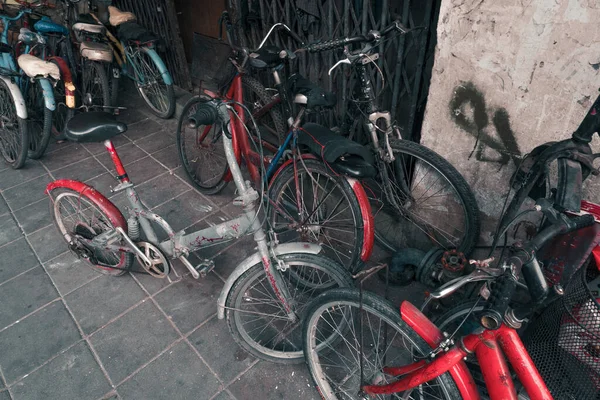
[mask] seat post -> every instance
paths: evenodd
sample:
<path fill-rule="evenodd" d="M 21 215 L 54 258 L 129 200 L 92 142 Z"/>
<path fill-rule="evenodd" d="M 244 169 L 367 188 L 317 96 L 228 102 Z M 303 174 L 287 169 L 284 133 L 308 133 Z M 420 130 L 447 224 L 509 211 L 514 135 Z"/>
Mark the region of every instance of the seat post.
<path fill-rule="evenodd" d="M 121 182 L 126 183 L 130 181 L 116 150 L 111 140 L 105 140 L 104 145 L 109 153 L 114 164 L 117 172 L 117 177 Z"/>

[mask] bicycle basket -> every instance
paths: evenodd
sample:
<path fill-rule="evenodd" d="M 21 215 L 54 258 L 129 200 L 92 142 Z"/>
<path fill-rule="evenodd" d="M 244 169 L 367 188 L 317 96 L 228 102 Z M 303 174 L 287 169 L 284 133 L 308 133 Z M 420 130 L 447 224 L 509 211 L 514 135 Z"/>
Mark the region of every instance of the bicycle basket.
<path fill-rule="evenodd" d="M 524 336 L 524 344 L 555 399 L 598 399 L 600 395 L 600 307 L 598 291 L 600 283 L 600 274 L 594 263 L 589 263 L 587 267 L 581 267 L 566 286 L 564 296 L 553 303 L 537 318 L 528 326 Z"/>

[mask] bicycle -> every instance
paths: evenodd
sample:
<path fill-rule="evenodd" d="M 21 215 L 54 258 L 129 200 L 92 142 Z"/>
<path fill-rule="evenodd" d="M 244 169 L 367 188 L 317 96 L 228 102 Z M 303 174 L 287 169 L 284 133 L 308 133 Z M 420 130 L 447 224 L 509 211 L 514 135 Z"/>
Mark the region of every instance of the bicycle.
<path fill-rule="evenodd" d="M 23 156 L 23 150 L 16 150 L 15 155 L 8 157 L 9 164 L 15 168 L 22 167 L 27 156 L 33 159 L 39 158 L 44 154 L 50 138 L 52 127 L 52 114 L 56 108 L 52 81 L 60 81 L 60 69 L 55 65 L 28 54 L 19 55 L 16 64 L 9 46 L 3 53 L 0 66 L 7 74 L 12 75 L 15 82 L 20 88 L 27 112 L 24 119 L 28 138 L 28 152 Z M 47 4 L 43 1 L 33 3 L 19 2 L 19 11 L 15 17 L 11 17 L 5 14 L 0 14 L 4 28 L 0 41 L 8 46 L 9 29 L 12 22 L 20 20 L 36 8 L 43 7 Z M 18 99 L 13 93 L 13 98 Z"/>
<path fill-rule="evenodd" d="M 518 213 L 511 211 L 502 217 L 497 237 L 501 237 L 509 226 L 525 213 L 541 212 L 545 219 L 541 230 L 527 243 L 513 245 L 511 256 L 496 267 L 491 267 L 492 258 L 470 262 L 476 267 L 471 274 L 450 281 L 431 293 L 423 308 L 432 299 L 446 298 L 469 283 L 485 282 L 480 291 L 481 299 L 454 308 L 436 321 L 446 334 L 411 304 L 403 301 L 399 311 L 384 299 L 361 290 L 336 289 L 321 295 L 311 303 L 305 322 L 304 335 L 305 355 L 314 381 L 324 399 L 385 395 L 401 398 L 418 398 L 479 399 L 481 390 L 464 360 L 476 372 L 480 371 L 489 399 L 513 399 L 526 397 L 533 400 L 557 398 L 594 399 L 600 394 L 600 370 L 598 362 L 600 345 L 600 302 L 588 286 L 591 281 L 600 282 L 600 206 L 582 200 L 582 183 L 595 169 L 592 163 L 596 157 L 589 147 L 592 135 L 600 129 L 600 95 L 571 139 L 543 144 L 534 149 L 518 170 L 514 184 L 519 189 L 515 196 L 518 203 L 528 196 L 537 199 L 536 206 Z M 549 164 L 557 160 L 559 178 L 550 198 L 538 184 L 549 180 Z M 530 298 L 525 304 L 512 301 L 517 287 L 526 287 Z M 343 365 L 342 360 L 351 360 L 353 366 Z M 513 375 L 506 362 L 506 358 L 511 363 Z M 516 330 L 523 331 L 523 341 Z M 518 378 L 518 386 L 513 381 L 514 375 Z M 403 359 L 398 355 L 405 350 Z"/>
<path fill-rule="evenodd" d="M 237 113 L 245 117 L 237 121 L 232 115 L 231 129 L 234 151 L 238 162 L 244 161 L 252 181 L 257 185 L 268 184 L 270 190 L 269 201 L 273 212 L 269 214 L 270 222 L 280 241 L 296 241 L 319 242 L 324 246 L 325 254 L 355 273 L 369 259 L 373 246 L 373 227 L 371 211 L 366 193 L 356 178 L 375 173 L 372 165 L 361 158 L 371 156 L 362 147 L 347 139 L 328 144 L 327 148 L 317 156 L 300 152 L 298 144 L 317 136 L 316 132 L 306 133 L 307 127 L 299 127 L 306 109 L 318 106 L 329 106 L 331 96 L 321 97 L 322 90 L 314 85 L 299 87 L 293 100 L 302 108 L 293 121 L 280 146 L 276 147 L 262 136 L 270 134 L 278 141 L 278 129 L 268 131 L 264 117 L 268 114 L 274 117 L 270 122 L 279 120 L 279 111 L 274 108 L 281 98 L 287 99 L 287 88 L 278 85 L 278 96 L 264 105 L 246 106 L 245 85 L 266 100 L 268 96 L 260 83 L 244 75 L 246 64 L 253 68 L 271 68 L 275 82 L 281 82 L 277 66 L 292 53 L 263 46 L 276 29 L 290 30 L 283 24 L 276 24 L 268 32 L 257 50 L 251 50 L 230 45 L 240 54 L 239 61 L 231 60 L 237 71 L 224 97 L 234 101 Z M 194 97 L 186 104 L 178 121 L 177 142 L 180 158 L 189 179 L 202 193 L 213 194 L 220 192 L 232 178 L 222 151 L 220 130 L 210 126 L 204 126 L 196 121 L 197 105 L 202 103 L 201 97 Z M 246 132 L 243 119 L 260 119 L 259 126 Z M 272 156 L 265 157 L 252 149 L 251 140 L 254 144 L 273 152 Z M 263 165 L 266 171 L 262 177 L 259 172 Z M 354 158 L 344 158 L 348 154 L 354 154 Z M 308 97 L 317 99 L 308 103 Z M 306 90 L 313 91 L 312 96 Z"/>
<path fill-rule="evenodd" d="M 278 244 L 267 238 L 255 205 L 260 195 L 245 182 L 235 157 L 229 128 L 231 107 L 223 100 L 206 98 L 198 114 L 204 124 L 219 125 L 223 132 L 223 144 L 231 173 L 239 195 L 233 203 L 243 208 L 243 214 L 237 218 L 194 232 L 174 231 L 164 219 L 147 208 L 139 197 L 110 139 L 125 131 L 127 126 L 117 121 L 112 114 L 94 111 L 77 115 L 68 122 L 65 132 L 67 139 L 77 142 L 103 142 L 115 166 L 119 183 L 112 191 L 126 193 L 130 208 L 127 218 L 104 196 L 91 187 L 81 182 L 65 179 L 52 182 L 48 185 L 46 191 L 50 198 L 50 211 L 57 227 L 70 249 L 90 267 L 100 273 L 117 276 L 131 271 L 134 256 L 146 273 L 157 278 L 168 278 L 171 272 L 169 258 L 178 258 L 196 280 L 214 269 L 213 260 L 204 260 L 196 266 L 191 265 L 187 257 L 192 252 L 253 233 L 258 251 L 241 262 L 226 281 L 217 302 L 219 319 L 226 318 L 231 332 L 237 343 L 250 353 L 260 358 L 278 362 L 301 362 L 303 357 L 300 334 L 300 323 L 306 303 L 321 291 L 331 287 L 346 287 L 352 285 L 351 276 L 341 266 L 321 255 L 321 247 L 315 244 L 299 243 Z M 151 222 L 166 234 L 167 239 L 159 241 Z"/>
<path fill-rule="evenodd" d="M 393 34 L 404 35 L 411 31 L 396 20 L 380 31 L 372 30 L 365 35 L 330 40 L 306 45 L 299 51 L 319 52 L 343 49 L 344 58 L 337 61 L 328 72 L 330 76 L 338 66 L 349 65 L 356 74 L 358 96 L 350 102 L 356 113 L 341 116 L 343 122 L 339 129 L 340 135 L 351 135 L 351 126 L 363 125 L 367 136 L 355 139 L 369 147 L 372 152 L 378 174 L 375 178 L 364 182 L 371 190 L 370 194 L 375 222 L 375 238 L 387 251 L 396 252 L 408 247 L 427 251 L 433 246 L 446 250 L 455 250 L 468 256 L 479 238 L 480 218 L 476 200 L 469 186 L 457 170 L 438 154 L 419 144 L 403 139 L 399 129 L 392 120 L 390 112 L 382 109 L 378 104 L 370 74 L 366 66 L 373 65 L 380 55 L 376 52 L 378 44 Z M 352 45 L 362 45 L 361 49 L 351 50 Z"/>

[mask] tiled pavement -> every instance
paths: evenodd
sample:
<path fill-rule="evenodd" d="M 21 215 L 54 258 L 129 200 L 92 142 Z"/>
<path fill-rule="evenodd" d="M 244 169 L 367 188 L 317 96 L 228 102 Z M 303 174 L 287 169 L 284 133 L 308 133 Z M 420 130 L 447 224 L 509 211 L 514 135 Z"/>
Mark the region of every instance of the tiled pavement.
<path fill-rule="evenodd" d="M 51 180 L 65 178 L 84 180 L 106 194 L 115 182 L 109 158 L 100 144 L 53 143 L 41 161 L 28 161 L 26 167 L 17 171 L 0 168 L 0 400 L 47 399 L 306 399 L 318 398 L 304 365 L 280 366 L 257 360 L 238 347 L 231 337 L 225 322 L 216 318 L 216 300 L 224 280 L 237 264 L 254 249 L 249 238 L 210 249 L 202 257 L 214 257 L 217 268 L 205 278 L 197 281 L 186 275 L 177 284 L 137 274 L 114 278 L 99 275 L 85 266 L 68 251 L 52 222 L 44 189 Z M 124 104 L 129 107 L 119 118 L 130 125 L 128 132 L 115 139 L 120 154 L 144 201 L 167 219 L 175 229 L 206 225 L 236 212 L 230 205 L 232 190 L 205 199 L 188 184 L 180 167 L 175 145 L 175 119 L 164 121 L 150 115 L 135 94 L 124 93 Z M 183 275 L 184 267 L 176 261 L 173 267 Z M 111 199 L 118 205 L 124 204 L 120 194 Z"/>

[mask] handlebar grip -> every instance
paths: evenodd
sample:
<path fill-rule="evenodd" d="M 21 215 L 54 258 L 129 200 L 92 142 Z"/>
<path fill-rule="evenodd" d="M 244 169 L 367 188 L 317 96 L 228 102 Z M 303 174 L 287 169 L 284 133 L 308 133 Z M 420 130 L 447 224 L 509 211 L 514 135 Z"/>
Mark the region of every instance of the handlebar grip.
<path fill-rule="evenodd" d="M 510 301 L 516 289 L 516 281 L 510 272 L 506 272 L 495 281 L 492 284 L 490 296 L 482 313 L 480 319 L 481 324 L 486 328 L 494 330 L 499 328 L 503 322 L 504 316 L 509 306 Z"/>
<path fill-rule="evenodd" d="M 589 214 L 584 215 L 580 216 L 570 219 L 568 223 L 567 232 L 571 232 L 577 230 L 590 226 L 591 226 L 595 223 L 595 219 L 593 215 Z"/>
<path fill-rule="evenodd" d="M 310 52 L 315 52 L 326 51 L 344 47 L 348 43 L 347 39 L 343 38 L 341 39 L 334 39 L 319 43 L 310 44 L 305 48 Z"/>
<path fill-rule="evenodd" d="M 218 117 L 218 111 L 214 104 L 207 102 L 199 105 L 196 111 L 193 115 L 189 117 L 188 122 L 191 128 L 196 128 L 202 125 L 213 125 L 217 121 Z"/>

